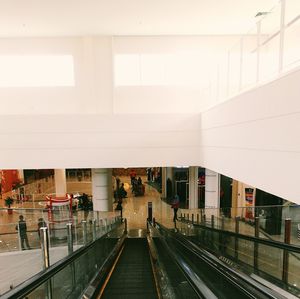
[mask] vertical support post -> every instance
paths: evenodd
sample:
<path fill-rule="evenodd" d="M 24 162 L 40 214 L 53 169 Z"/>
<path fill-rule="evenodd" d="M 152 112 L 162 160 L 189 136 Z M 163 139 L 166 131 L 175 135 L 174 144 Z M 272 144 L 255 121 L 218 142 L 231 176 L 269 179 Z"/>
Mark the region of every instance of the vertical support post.
<path fill-rule="evenodd" d="M 207 232 L 210 234 L 211 238 L 211 247 L 214 248 L 214 233 L 216 232 L 212 231 Z M 211 215 L 211 228 L 214 228 L 215 226 L 215 216 L 213 215 Z"/>
<path fill-rule="evenodd" d="M 23 250 L 21 240 L 20 229 L 19 222 L 18 224 L 18 239 L 19 249 L 20 251 Z M 23 242 L 23 247 L 24 245 L 24 240 Z"/>
<path fill-rule="evenodd" d="M 240 218 L 241 217 L 237 216 L 235 218 L 235 233 L 238 234 L 239 234 L 239 224 Z M 235 240 L 235 259 L 238 260 L 238 238 L 236 235 Z"/>
<path fill-rule="evenodd" d="M 187 215 L 187 221 L 189 221 L 189 212 Z"/>
<path fill-rule="evenodd" d="M 99 236 L 100 236 L 101 233 L 100 220 L 97 214 L 96 225 L 96 235 Z"/>
<path fill-rule="evenodd" d="M 182 221 L 183 218 L 183 214 L 181 212 L 180 217 Z"/>
<path fill-rule="evenodd" d="M 281 0 L 281 10 L 280 27 L 280 35 L 279 56 L 279 69 L 278 67 L 279 74 L 281 73 L 283 68 L 284 44 L 285 26 L 285 12 L 286 0 Z"/>
<path fill-rule="evenodd" d="M 221 222 L 221 230 L 225 230 L 225 217 L 226 216 L 222 215 Z"/>
<path fill-rule="evenodd" d="M 192 224 L 194 224 L 194 214 L 192 214 Z"/>
<path fill-rule="evenodd" d="M 97 237 L 96 228 L 96 219 L 93 219 L 92 223 L 93 227 L 93 241 L 95 241 Z"/>
<path fill-rule="evenodd" d="M 108 233 L 109 231 L 109 219 L 106 218 L 105 221 L 105 232 Z"/>
<path fill-rule="evenodd" d="M 82 224 L 83 240 L 83 245 L 86 245 L 87 243 L 87 222 L 86 220 L 82 220 L 81 222 Z"/>
<path fill-rule="evenodd" d="M 98 226 L 98 235 L 101 236 L 103 232 L 103 220 L 101 219 L 99 219 Z"/>
<path fill-rule="evenodd" d="M 206 215 L 204 213 L 203 218 L 203 224 L 206 225 Z"/>
<path fill-rule="evenodd" d="M 75 244 L 78 245 L 78 233 L 77 228 L 78 220 L 75 221 L 74 230 L 75 240 Z"/>
<path fill-rule="evenodd" d="M 199 224 L 199 214 L 197 214 L 197 224 Z"/>
<path fill-rule="evenodd" d="M 183 219 L 185 220 L 185 212 L 183 215 Z"/>
<path fill-rule="evenodd" d="M 288 284 L 288 280 L 289 264 L 289 252 L 286 250 L 284 250 L 283 257 L 283 264 L 282 281 L 286 284 Z M 291 219 L 289 218 L 287 219 L 285 219 L 285 228 L 284 237 L 284 241 L 286 244 L 290 244 L 291 234 Z"/>
<path fill-rule="evenodd" d="M 239 77 L 239 91 L 241 91 L 243 82 L 243 47 L 244 43 L 243 36 L 240 41 L 240 60 Z"/>
<path fill-rule="evenodd" d="M 256 84 L 258 84 L 260 80 L 260 47 L 261 31 L 261 20 L 257 22 L 257 51 L 256 68 Z"/>
<path fill-rule="evenodd" d="M 72 227 L 72 223 L 70 222 L 68 223 L 67 224 L 67 233 L 68 249 L 68 254 L 74 253 L 73 252 L 73 240 Z"/>
<path fill-rule="evenodd" d="M 221 220 L 221 231 L 219 231 L 219 241 L 220 245 L 219 248 L 221 252 L 225 252 L 226 249 L 225 244 L 225 237 L 223 233 L 223 232 L 225 229 L 225 217 L 226 216 L 222 215 Z"/>
<path fill-rule="evenodd" d="M 217 72 L 216 87 L 216 101 L 217 103 L 219 99 L 220 89 L 220 65 L 218 64 L 217 68 Z"/>
<path fill-rule="evenodd" d="M 41 227 L 40 230 L 42 251 L 43 259 L 44 269 L 46 269 L 50 267 L 50 262 L 49 247 L 48 228 L 46 227 Z M 52 299 L 52 285 L 51 280 L 50 278 L 47 282 L 46 287 L 47 299 Z"/>
<path fill-rule="evenodd" d="M 125 218 L 124 221 L 124 233 L 127 234 L 128 233 L 127 226 L 127 218 Z"/>
<path fill-rule="evenodd" d="M 214 217 L 216 216 L 212 215 L 211 216 L 211 228 L 214 228 L 215 224 L 214 226 L 215 222 Z"/>
<path fill-rule="evenodd" d="M 41 241 L 42 247 L 43 259 L 44 269 L 46 269 L 50 267 L 50 263 L 49 248 L 48 230 L 48 228 L 46 227 L 42 227 L 40 228 L 40 232 L 42 243 Z"/>
<path fill-rule="evenodd" d="M 254 244 L 254 271 L 257 272 L 258 270 L 258 244 L 256 241 Z M 259 238 L 259 217 L 255 217 L 255 237 L 258 238 Z"/>
<path fill-rule="evenodd" d="M 228 51 L 227 60 L 227 75 L 226 86 L 227 84 L 226 89 L 226 94 L 227 98 L 229 96 L 230 82 L 230 77 L 229 79 L 230 73 L 230 51 Z"/>
<path fill-rule="evenodd" d="M 258 238 L 259 238 L 259 217 L 255 217 L 255 237 Z"/>

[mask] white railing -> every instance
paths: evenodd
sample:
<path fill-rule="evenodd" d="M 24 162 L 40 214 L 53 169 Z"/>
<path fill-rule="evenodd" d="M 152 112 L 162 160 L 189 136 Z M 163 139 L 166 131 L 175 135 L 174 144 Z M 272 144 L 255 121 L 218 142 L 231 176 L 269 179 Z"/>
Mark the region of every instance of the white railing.
<path fill-rule="evenodd" d="M 300 0 L 281 0 L 275 7 L 258 19 L 256 26 L 243 36 L 225 53 L 223 57 L 216 66 L 216 71 L 210 78 L 210 84 L 201 92 L 201 99 L 205 103 L 204 108 L 217 104 L 246 90 L 252 88 L 276 78 L 300 65 Z"/>

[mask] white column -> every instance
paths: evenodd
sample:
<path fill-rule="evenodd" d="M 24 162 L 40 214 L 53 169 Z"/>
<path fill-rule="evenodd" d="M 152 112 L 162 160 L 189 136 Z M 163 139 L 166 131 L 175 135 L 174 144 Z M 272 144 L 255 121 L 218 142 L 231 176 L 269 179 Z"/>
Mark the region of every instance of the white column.
<path fill-rule="evenodd" d="M 166 167 L 166 179 L 170 178 L 173 182 L 173 167 Z"/>
<path fill-rule="evenodd" d="M 19 179 L 23 184 L 24 182 L 24 170 L 22 169 L 18 169 L 18 175 Z"/>
<path fill-rule="evenodd" d="M 65 169 L 55 169 L 54 173 L 55 181 L 55 192 L 56 196 L 65 196 L 67 192 L 66 178 L 66 174 Z"/>
<path fill-rule="evenodd" d="M 198 207 L 198 167 L 192 166 L 190 167 L 189 168 L 189 209 L 197 209 Z"/>
<path fill-rule="evenodd" d="M 92 183 L 93 205 L 93 210 L 96 211 L 112 211 L 113 209 L 112 198 L 112 170 L 110 169 L 92 169 Z"/>
<path fill-rule="evenodd" d="M 205 208 L 211 208 L 209 207 L 219 208 L 220 204 L 219 195 L 219 189 L 220 185 L 219 174 L 215 172 L 208 169 L 205 169 Z"/>

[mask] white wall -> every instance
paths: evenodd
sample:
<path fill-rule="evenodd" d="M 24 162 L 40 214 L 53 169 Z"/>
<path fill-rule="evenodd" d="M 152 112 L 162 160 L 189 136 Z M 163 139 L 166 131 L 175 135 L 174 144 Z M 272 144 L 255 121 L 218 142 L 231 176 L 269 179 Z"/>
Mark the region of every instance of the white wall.
<path fill-rule="evenodd" d="M 106 114 L 112 112 L 112 60 L 111 37 L 98 37 L 96 38 L 84 37 L 82 38 L 52 38 L 0 39 L 0 55 L 10 54 L 11 55 L 67 55 L 73 55 L 74 59 L 75 79 L 75 87 L 36 87 L 32 88 L 28 87 L 18 88 L 0 88 L 0 115 L 13 114 L 28 114 L 32 115 L 49 114 L 62 114 L 95 113 Z"/>
<path fill-rule="evenodd" d="M 135 38 L 88 37 L 84 38 L 14 39 L 0 39 L 0 54 L 56 54 L 74 54 L 76 86 L 72 88 L 0 88 L 0 95 L 0 169 L 39 168 L 63 168 L 82 167 L 101 168 L 141 166 L 199 165 L 229 176 L 292 201 L 299 202 L 298 186 L 300 159 L 299 155 L 300 147 L 299 135 L 300 113 L 299 89 L 300 75 L 299 70 L 266 85 L 238 96 L 207 111 L 200 114 L 198 91 L 191 89 L 163 87 L 125 87 L 114 89 L 113 78 L 113 53 L 145 52 L 149 53 L 166 52 L 173 48 L 177 51 L 185 51 L 192 48 L 196 51 L 204 47 L 207 51 L 210 47 L 216 53 L 232 42 L 237 37 L 201 37 Z"/>
<path fill-rule="evenodd" d="M 216 79 L 217 69 L 217 65 L 219 61 L 227 61 L 227 50 L 238 40 L 238 36 L 176 36 L 172 37 L 113 37 L 113 51 L 114 55 L 134 55 L 140 58 L 138 65 L 131 65 L 131 70 L 128 66 L 128 73 L 135 72 L 131 75 L 135 78 L 136 85 L 128 86 L 116 86 L 114 90 L 114 112 L 120 113 L 199 113 L 204 106 L 207 105 L 203 98 L 204 89 L 208 88 L 210 79 Z M 178 65 L 173 61 L 176 65 L 166 63 L 162 66 L 157 64 L 143 72 L 143 64 L 142 59 L 143 55 L 173 55 L 181 61 Z M 156 81 L 169 82 L 150 86 L 137 83 L 144 77 L 162 77 Z M 256 40 L 252 35 L 246 39 L 255 46 Z M 178 85 L 173 85 L 173 81 L 178 83 Z M 163 64 L 166 57 L 161 59 Z M 240 51 L 238 47 L 233 51 Z"/>
<path fill-rule="evenodd" d="M 140 88 L 136 86 L 131 88 L 125 87 L 114 88 L 113 64 L 113 55 L 123 53 L 146 53 L 150 54 L 161 53 L 187 53 L 197 53 L 207 58 L 206 63 L 208 67 L 201 65 L 203 74 L 209 79 L 209 67 L 210 63 L 214 64 L 219 56 L 236 40 L 238 36 L 220 36 L 162 37 L 121 37 L 101 36 L 96 37 L 48 38 L 22 38 L 0 39 L 0 55 L 73 55 L 75 71 L 75 87 L 0 88 L 0 115 L 13 114 L 21 115 L 70 114 L 101 114 L 124 113 L 128 114 L 137 113 L 196 113 L 200 111 L 200 89 L 196 87 L 191 88 L 170 86 L 166 87 L 156 86 Z"/>
<path fill-rule="evenodd" d="M 294 202 L 300 203 L 299 190 L 300 146 L 300 106 L 299 93 L 300 69 L 279 79 L 251 91 L 245 93 L 202 113 L 201 150 L 202 154 L 200 164 L 205 167 L 226 175 Z"/>
<path fill-rule="evenodd" d="M 144 114 L 134 115 L 57 115 L 33 116 L 1 116 L 0 121 L 0 169 L 14 169 L 22 168 L 26 169 L 47 168 L 95 168 L 161 166 L 186 165 L 196 165 L 199 159 L 200 131 L 200 116 L 195 114 L 162 114 L 158 115 Z"/>

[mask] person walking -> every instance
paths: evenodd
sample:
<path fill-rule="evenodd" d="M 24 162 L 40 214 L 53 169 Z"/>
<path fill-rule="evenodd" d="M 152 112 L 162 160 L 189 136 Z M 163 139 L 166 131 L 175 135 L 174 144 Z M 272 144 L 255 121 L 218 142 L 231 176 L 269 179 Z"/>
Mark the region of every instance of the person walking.
<path fill-rule="evenodd" d="M 179 207 L 179 203 L 180 203 L 178 194 L 176 194 L 172 203 L 171 206 L 173 209 L 174 214 L 173 218 L 173 222 L 177 223 L 176 222 L 176 220 L 178 220 L 177 216 L 177 212 Z"/>
<path fill-rule="evenodd" d="M 22 250 L 25 250 L 24 244 L 24 240 L 27 248 L 27 249 L 31 249 L 28 241 L 27 232 L 27 228 L 26 221 L 24 219 L 23 215 L 20 215 L 19 218 L 19 222 L 17 226 L 16 225 L 16 230 L 20 231 L 19 232 L 19 234 L 21 241 L 21 246 Z"/>

